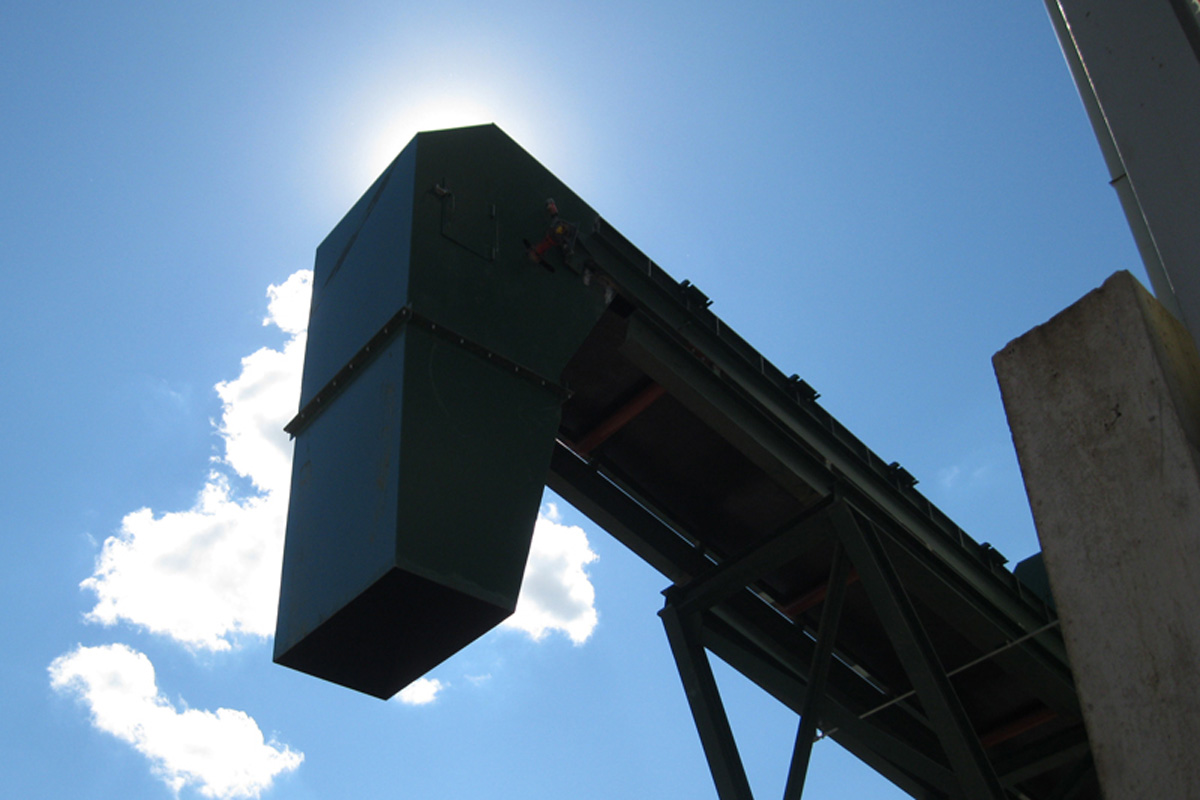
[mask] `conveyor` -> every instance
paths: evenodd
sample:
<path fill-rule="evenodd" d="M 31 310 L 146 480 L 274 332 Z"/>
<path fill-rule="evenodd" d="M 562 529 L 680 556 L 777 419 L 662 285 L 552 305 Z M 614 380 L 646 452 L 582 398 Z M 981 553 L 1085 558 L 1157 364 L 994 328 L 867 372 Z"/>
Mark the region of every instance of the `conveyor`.
<path fill-rule="evenodd" d="M 801 716 L 786 797 L 800 797 L 813 739 L 830 736 L 914 797 L 1024 798 L 1099 797 L 1076 693 L 1053 607 L 1008 570 L 998 552 L 973 540 L 923 496 L 906 470 L 880 458 L 821 407 L 813 387 L 774 366 L 709 310 L 709 299 L 688 281 L 676 281 L 493 125 L 419 134 L 319 248 L 300 412 L 289 426 L 296 448 L 276 649 L 278 662 L 377 696 L 389 696 L 498 623 L 514 609 L 541 491 L 546 484 L 663 574 L 670 583 L 661 615 L 721 799 L 750 798 L 750 791 L 707 658 L 714 653 Z"/>

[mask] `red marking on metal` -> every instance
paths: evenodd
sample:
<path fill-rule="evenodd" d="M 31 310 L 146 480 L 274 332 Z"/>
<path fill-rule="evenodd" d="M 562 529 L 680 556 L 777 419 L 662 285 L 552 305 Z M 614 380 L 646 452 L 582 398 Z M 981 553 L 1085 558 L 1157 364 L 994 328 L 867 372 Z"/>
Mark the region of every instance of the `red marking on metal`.
<path fill-rule="evenodd" d="M 586 434 L 575 447 L 576 452 L 585 457 L 593 450 L 624 427 L 648 408 L 667 391 L 658 383 L 652 383 L 637 395 Z"/>
<path fill-rule="evenodd" d="M 1016 720 L 999 726 L 981 735 L 980 742 L 986 748 L 993 747 L 1049 722 L 1057 718 L 1057 712 L 1048 708 L 1042 708 Z"/>
<path fill-rule="evenodd" d="M 778 608 L 782 613 L 791 618 L 795 618 L 819 604 L 825 599 L 829 588 L 828 583 L 824 583 L 789 603 Z M 852 585 L 860 579 L 856 568 L 851 568 L 846 580 L 847 585 Z"/>

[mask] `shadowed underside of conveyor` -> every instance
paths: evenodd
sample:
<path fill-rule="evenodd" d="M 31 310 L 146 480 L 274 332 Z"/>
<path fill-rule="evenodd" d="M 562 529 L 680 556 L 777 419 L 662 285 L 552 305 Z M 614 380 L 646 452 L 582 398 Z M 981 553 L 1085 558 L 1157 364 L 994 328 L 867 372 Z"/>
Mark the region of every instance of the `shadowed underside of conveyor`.
<path fill-rule="evenodd" d="M 670 580 L 661 614 L 721 798 L 749 798 L 749 789 L 707 660 L 713 652 L 802 716 L 787 792 L 799 797 L 813 737 L 827 734 L 915 797 L 1098 797 L 1070 670 L 1053 611 L 1010 573 L 992 549 L 975 543 L 917 491 L 907 471 L 882 461 L 819 406 L 811 386 L 778 370 L 708 310 L 708 299 L 695 287 L 672 279 L 492 125 L 419 135 L 319 249 L 301 412 L 289 427 L 297 442 L 275 660 L 376 696 L 388 696 L 498 623 L 514 606 L 543 483 L 547 484 Z"/>

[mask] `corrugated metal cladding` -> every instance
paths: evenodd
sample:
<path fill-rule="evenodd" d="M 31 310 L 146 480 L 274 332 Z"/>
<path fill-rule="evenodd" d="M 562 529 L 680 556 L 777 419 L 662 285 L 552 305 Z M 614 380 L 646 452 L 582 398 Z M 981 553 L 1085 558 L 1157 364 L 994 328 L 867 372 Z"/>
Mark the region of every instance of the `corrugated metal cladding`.
<path fill-rule="evenodd" d="M 553 197 L 563 219 L 590 219 L 595 213 L 494 126 L 419 134 L 318 247 L 300 414 L 290 427 L 296 442 L 275 650 L 277 662 L 376 696 L 388 697 L 513 613 L 560 419 L 562 370 L 606 307 L 603 287 L 586 285 L 578 273 L 530 257 L 554 220 L 546 204 Z"/>

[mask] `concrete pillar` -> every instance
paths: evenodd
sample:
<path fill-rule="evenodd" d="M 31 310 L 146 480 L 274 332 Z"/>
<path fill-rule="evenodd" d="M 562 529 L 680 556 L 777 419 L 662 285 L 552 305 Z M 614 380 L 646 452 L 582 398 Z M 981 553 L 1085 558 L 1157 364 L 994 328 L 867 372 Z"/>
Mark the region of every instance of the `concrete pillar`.
<path fill-rule="evenodd" d="M 1107 800 L 1130 798 L 1200 798 L 1200 356 L 1187 330 L 1155 301 L 1128 272 L 1120 272 L 1059 315 L 1010 343 L 993 359 L 1076 681 L 1102 789 Z"/>

